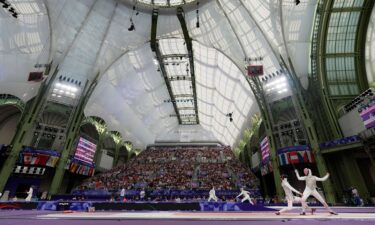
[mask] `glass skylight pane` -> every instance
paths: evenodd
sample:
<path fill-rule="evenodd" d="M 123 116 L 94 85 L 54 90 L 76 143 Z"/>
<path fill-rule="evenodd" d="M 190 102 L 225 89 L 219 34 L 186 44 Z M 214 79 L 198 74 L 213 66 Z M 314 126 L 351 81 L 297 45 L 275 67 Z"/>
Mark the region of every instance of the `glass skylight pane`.
<path fill-rule="evenodd" d="M 177 54 L 187 54 L 187 51 L 184 39 L 163 39 L 159 41 L 159 45 L 161 50 L 162 55 Z"/>
<path fill-rule="evenodd" d="M 190 109 L 183 109 L 179 110 L 180 115 L 181 114 L 186 114 L 184 115 L 188 114 L 190 115 L 191 114 L 195 114 L 195 111 Z"/>
<path fill-rule="evenodd" d="M 191 82 L 189 81 L 176 81 L 171 83 L 172 89 L 174 95 L 188 94 L 192 94 Z"/>
<path fill-rule="evenodd" d="M 157 5 L 166 6 L 167 4 L 167 0 L 153 0 L 155 5 Z"/>
<path fill-rule="evenodd" d="M 183 4 L 183 0 L 170 0 L 170 4 L 171 6 L 175 6 Z"/>
<path fill-rule="evenodd" d="M 151 4 L 152 2 L 152 0 L 139 0 L 139 2 L 147 4 Z"/>

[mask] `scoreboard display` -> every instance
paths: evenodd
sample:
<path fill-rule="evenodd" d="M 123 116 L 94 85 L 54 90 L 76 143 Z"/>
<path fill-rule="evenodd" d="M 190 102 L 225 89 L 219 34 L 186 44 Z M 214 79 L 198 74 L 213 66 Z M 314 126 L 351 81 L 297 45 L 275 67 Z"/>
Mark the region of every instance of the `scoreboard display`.
<path fill-rule="evenodd" d="M 264 74 L 263 67 L 263 65 L 249 65 L 247 68 L 248 72 L 248 76 L 260 76 Z"/>
<path fill-rule="evenodd" d="M 86 163 L 91 164 L 93 163 L 94 156 L 96 151 L 96 144 L 82 137 L 80 137 L 77 146 L 76 151 L 74 157 L 76 159 L 82 161 Z"/>

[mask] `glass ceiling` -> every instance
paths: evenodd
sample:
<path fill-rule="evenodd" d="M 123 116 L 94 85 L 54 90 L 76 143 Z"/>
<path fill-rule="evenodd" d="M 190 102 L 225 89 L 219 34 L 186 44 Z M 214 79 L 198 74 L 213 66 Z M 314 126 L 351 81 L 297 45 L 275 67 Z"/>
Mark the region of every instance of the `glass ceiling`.
<path fill-rule="evenodd" d="M 198 124 L 197 117 L 195 112 L 194 95 L 192 80 L 192 77 L 190 71 L 189 58 L 185 42 L 183 39 L 163 39 L 159 41 L 159 45 L 162 57 L 162 62 L 164 66 L 168 80 L 170 84 L 172 90 L 172 94 L 178 111 L 176 116 L 180 116 L 181 124 L 187 125 Z M 167 100 L 167 102 L 171 102 L 171 100 Z"/>
<path fill-rule="evenodd" d="M 330 94 L 336 96 L 355 95 L 359 94 L 358 78 L 358 74 L 356 73 L 355 62 L 357 55 L 355 48 L 355 41 L 361 13 L 361 8 L 364 4 L 364 0 L 348 1 L 339 0 L 334 3 L 333 8 L 344 9 L 344 10 L 331 13 L 328 28 L 328 32 L 326 41 L 325 58 L 327 78 L 327 82 Z"/>
<path fill-rule="evenodd" d="M 29 72 L 33 71 L 37 72 L 43 68 L 34 68 L 35 64 L 39 64 L 46 63 L 48 56 L 50 47 L 49 24 L 46 6 L 42 1 L 8 1 L 19 15 L 17 19 L 13 18 L 6 8 L 1 7 L 0 14 L 0 90 L 1 94 L 10 94 L 18 97 L 25 102 L 34 97 L 39 87 L 40 82 L 28 82 L 26 77 Z"/>
<path fill-rule="evenodd" d="M 190 65 L 187 48 L 183 40 L 184 36 L 177 16 L 173 13 L 160 14 L 157 29 L 157 38 L 167 79 L 171 83 L 172 97 L 160 71 L 160 60 L 155 60 L 149 45 L 151 21 L 150 11 L 140 10 L 134 13 L 133 4 L 161 8 L 174 7 L 180 5 L 196 5 L 197 0 L 108 0 L 104 1 L 86 0 L 65 1 L 47 0 L 10 1 L 21 15 L 16 20 L 0 9 L 0 88 L 3 93 L 11 94 L 27 101 L 37 94 L 39 83 L 27 82 L 26 75 L 31 71 L 38 70 L 33 66 L 37 63 L 43 64 L 52 61 L 59 66 L 59 73 L 82 81 L 91 80 L 99 73 L 99 82 L 85 108 L 85 115 L 100 117 L 105 120 L 109 130 L 117 130 L 123 135 L 123 139 L 132 142 L 136 148 L 142 148 L 155 141 L 157 136 L 180 127 L 173 105 L 168 102 L 173 96 L 181 118 L 185 124 L 199 122 L 197 126 L 182 126 L 186 128 L 201 127 L 223 143 L 234 146 L 240 139 L 244 129 L 248 128 L 251 115 L 259 110 L 244 75 L 247 63 L 244 58 L 262 57 L 265 74 L 272 74 L 280 69 L 278 58 L 271 50 L 268 42 L 274 45 L 278 55 L 283 53 L 283 40 L 280 34 L 281 20 L 284 20 L 287 33 L 292 33 L 295 37 L 307 33 L 306 38 L 292 39 L 298 44 L 290 45 L 292 55 L 301 52 L 304 46 L 309 46 L 309 25 L 303 22 L 306 14 L 313 15 L 316 2 L 312 1 L 303 13 L 297 13 L 305 3 L 295 7 L 293 1 L 283 4 L 283 10 L 288 12 L 291 16 L 280 17 L 280 1 L 270 0 L 236 0 L 200 1 L 199 12 L 200 27 L 196 27 L 197 17 L 196 10 L 185 10 L 184 16 L 189 34 L 192 40 L 194 64 Z M 194 67 L 196 103 L 194 100 L 191 77 L 192 67 Z M 338 36 L 344 24 L 332 25 L 332 31 Z M 298 54 L 290 58 L 293 62 L 297 59 L 308 59 L 309 55 L 307 51 L 305 55 Z M 135 30 L 129 31 L 130 18 L 134 24 Z M 233 113 L 233 121 L 228 120 L 227 113 Z M 307 67 L 298 74 L 308 74 Z M 355 14 L 351 13 L 348 22 L 355 18 Z"/>
<path fill-rule="evenodd" d="M 195 64 L 195 72 L 197 88 L 197 97 L 199 113 L 199 121 L 203 128 L 213 133 L 216 138 L 224 143 L 234 143 L 238 140 L 238 136 L 249 123 L 252 114 L 258 111 L 258 107 L 254 100 L 254 97 L 247 82 L 240 69 L 227 57 L 222 53 L 213 48 L 209 48 L 199 43 L 194 41 L 193 44 Z M 227 114 L 232 113 L 234 121 L 230 121 Z"/>

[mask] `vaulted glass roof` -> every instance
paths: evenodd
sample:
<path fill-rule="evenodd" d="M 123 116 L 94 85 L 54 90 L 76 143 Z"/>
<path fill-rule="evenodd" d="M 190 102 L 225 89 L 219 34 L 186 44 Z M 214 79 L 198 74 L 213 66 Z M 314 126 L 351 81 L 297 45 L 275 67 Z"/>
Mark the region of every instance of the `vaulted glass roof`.
<path fill-rule="evenodd" d="M 195 109 L 195 102 L 193 86 L 193 82 L 196 82 L 192 78 L 190 69 L 188 52 L 186 46 L 185 39 L 163 39 L 158 42 L 161 53 L 162 59 L 160 63 L 162 63 L 165 69 L 167 80 L 171 87 L 171 93 L 174 97 L 167 102 L 175 101 L 177 111 L 175 116 L 179 117 L 180 122 L 181 124 L 190 125 L 198 123 L 198 116 Z"/>
<path fill-rule="evenodd" d="M 364 0 L 359 0 L 347 1 L 339 0 L 334 3 L 333 8 L 339 10 L 331 13 L 330 19 L 329 21 L 326 42 L 325 57 L 327 80 L 327 84 L 330 95 L 335 96 L 355 95 L 359 94 L 358 76 L 355 67 L 356 63 L 355 62 L 357 55 L 355 47 L 357 31 L 359 23 L 359 19 L 361 14 L 361 8 L 364 4 Z"/>
<path fill-rule="evenodd" d="M 152 24 L 152 12 L 140 9 L 136 14 L 133 8 L 134 1 L 98 0 L 76 0 L 72 1 L 50 0 L 10 0 L 19 14 L 18 19 L 13 18 L 6 10 L 0 9 L 0 94 L 12 94 L 27 102 L 37 94 L 40 83 L 27 81 L 28 72 L 44 70 L 34 65 L 52 62 L 54 66 L 59 65 L 59 74 L 81 82 L 91 82 L 98 74 L 98 83 L 85 108 L 85 116 L 96 116 L 105 120 L 109 130 L 119 131 L 125 140 L 131 141 L 135 148 L 142 148 L 168 133 L 176 131 L 182 126 L 177 118 L 166 83 L 160 71 L 160 61 L 155 62 L 155 54 L 150 47 L 150 32 Z M 188 125 L 183 128 L 185 134 L 192 134 L 196 131 L 207 132 L 207 137 L 235 147 L 238 142 L 244 129 L 250 127 L 250 116 L 259 111 L 246 77 L 247 58 L 262 58 L 265 76 L 280 71 L 280 56 L 289 57 L 302 81 L 307 81 L 311 25 L 317 1 L 303 1 L 297 6 L 291 1 L 257 0 L 208 0 L 200 2 L 198 15 L 195 9 L 198 5 L 192 0 L 137 0 L 136 5 L 147 4 L 170 8 L 169 12 L 160 14 L 157 23 L 156 38 L 159 44 L 163 61 L 179 113 L 186 123 L 200 121 L 197 125 Z M 193 6 L 194 10 L 186 10 L 183 15 L 188 33 L 192 42 L 195 75 L 196 95 L 196 103 L 193 99 L 190 63 L 187 48 L 184 43 L 184 34 L 173 7 L 188 4 Z M 233 113 L 233 122 L 227 118 L 227 113 Z M 135 29 L 129 29 L 133 23 Z M 194 102 L 198 105 L 193 109 Z"/>

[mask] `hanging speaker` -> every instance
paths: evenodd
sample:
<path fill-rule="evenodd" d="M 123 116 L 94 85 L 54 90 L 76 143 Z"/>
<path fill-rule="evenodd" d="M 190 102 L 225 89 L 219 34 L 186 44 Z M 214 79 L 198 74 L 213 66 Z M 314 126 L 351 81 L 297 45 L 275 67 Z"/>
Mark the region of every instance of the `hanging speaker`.
<path fill-rule="evenodd" d="M 36 81 L 36 82 L 44 80 L 43 79 L 43 72 L 30 72 L 29 74 L 28 81 Z"/>
<path fill-rule="evenodd" d="M 264 74 L 263 67 L 263 65 L 250 65 L 247 67 L 248 75 L 249 76 L 260 76 Z"/>

